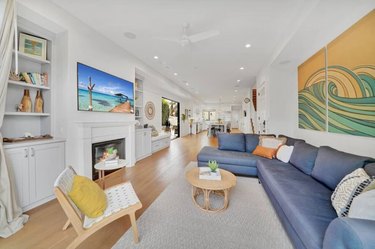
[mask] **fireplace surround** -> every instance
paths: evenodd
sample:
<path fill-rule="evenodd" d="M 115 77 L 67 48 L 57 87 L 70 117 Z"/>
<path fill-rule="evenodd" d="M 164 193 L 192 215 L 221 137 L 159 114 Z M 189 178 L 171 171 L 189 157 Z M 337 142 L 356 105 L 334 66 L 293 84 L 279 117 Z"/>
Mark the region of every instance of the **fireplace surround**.
<path fill-rule="evenodd" d="M 120 139 L 124 140 L 126 167 L 131 167 L 135 165 L 135 121 L 129 121 L 127 122 L 77 122 L 76 137 L 74 145 L 71 149 L 76 155 L 76 162 L 73 163 L 75 170 L 80 174 L 88 177 L 92 179 L 93 175 L 93 164 L 92 145 L 98 143 Z"/>

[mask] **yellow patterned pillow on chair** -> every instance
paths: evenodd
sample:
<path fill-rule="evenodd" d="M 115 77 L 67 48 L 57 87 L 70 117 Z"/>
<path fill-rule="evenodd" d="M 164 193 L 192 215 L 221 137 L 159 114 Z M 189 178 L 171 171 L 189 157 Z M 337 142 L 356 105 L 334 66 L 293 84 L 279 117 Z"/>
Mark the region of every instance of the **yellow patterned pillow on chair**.
<path fill-rule="evenodd" d="M 68 195 L 74 203 L 79 209 L 82 213 L 91 218 L 95 218 L 100 216 L 104 214 L 104 212 L 107 207 L 107 198 L 104 192 L 95 182 L 88 178 L 83 176 L 76 175 L 74 176 L 72 188 Z"/>

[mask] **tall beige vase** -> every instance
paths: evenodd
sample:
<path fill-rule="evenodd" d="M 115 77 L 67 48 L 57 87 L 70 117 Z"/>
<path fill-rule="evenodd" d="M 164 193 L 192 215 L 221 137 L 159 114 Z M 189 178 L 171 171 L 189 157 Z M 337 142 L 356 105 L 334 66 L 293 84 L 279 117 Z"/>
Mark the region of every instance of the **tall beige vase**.
<path fill-rule="evenodd" d="M 24 89 L 24 94 L 21 101 L 22 106 L 21 111 L 22 112 L 31 112 L 32 110 L 32 104 L 29 91 L 28 89 Z"/>
<path fill-rule="evenodd" d="M 44 102 L 42 95 L 42 93 L 39 89 L 37 92 L 37 94 L 35 100 L 34 108 L 34 112 L 39 113 L 43 113 Z"/>

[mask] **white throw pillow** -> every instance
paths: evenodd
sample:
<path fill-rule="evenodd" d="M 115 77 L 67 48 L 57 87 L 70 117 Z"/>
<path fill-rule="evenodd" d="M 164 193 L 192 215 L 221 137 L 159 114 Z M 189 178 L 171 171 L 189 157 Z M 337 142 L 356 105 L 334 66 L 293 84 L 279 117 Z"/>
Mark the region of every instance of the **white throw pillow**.
<path fill-rule="evenodd" d="M 294 148 L 294 146 L 292 146 L 282 145 L 278 150 L 276 156 L 277 159 L 285 163 L 288 163 L 289 161 Z"/>
<path fill-rule="evenodd" d="M 365 188 L 373 181 L 368 175 L 363 168 L 360 168 L 345 176 L 340 182 L 337 186 L 331 197 L 332 205 L 335 209 L 339 217 L 343 217 L 348 216 L 348 213 L 353 200 L 356 196 L 360 195 Z"/>
<path fill-rule="evenodd" d="M 285 143 L 283 139 L 267 137 L 265 137 L 260 140 L 260 144 L 259 145 L 264 147 L 276 149 L 281 145 Z"/>
<path fill-rule="evenodd" d="M 375 190 L 369 190 L 371 191 L 364 192 L 353 199 L 353 201 L 350 207 L 348 217 L 353 218 L 372 220 L 375 220 Z"/>

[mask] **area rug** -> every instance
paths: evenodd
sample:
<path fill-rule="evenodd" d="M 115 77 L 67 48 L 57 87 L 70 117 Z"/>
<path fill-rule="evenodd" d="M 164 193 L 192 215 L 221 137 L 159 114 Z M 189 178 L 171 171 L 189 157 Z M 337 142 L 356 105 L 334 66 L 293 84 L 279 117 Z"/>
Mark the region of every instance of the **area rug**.
<path fill-rule="evenodd" d="M 240 249 L 289 249 L 293 248 L 265 192 L 256 178 L 237 177 L 237 185 L 230 191 L 230 202 L 227 210 L 216 213 L 207 213 L 197 208 L 192 201 L 191 187 L 183 174 L 172 182 L 150 206 L 137 221 L 141 241 L 134 245 L 132 229 L 128 230 L 112 248 L 117 249 L 129 248 L 156 249 L 181 248 L 200 249 L 229 249 L 233 248 Z M 196 166 L 196 162 L 190 162 L 186 170 Z M 213 199 L 214 205 L 219 205 L 221 200 Z"/>

